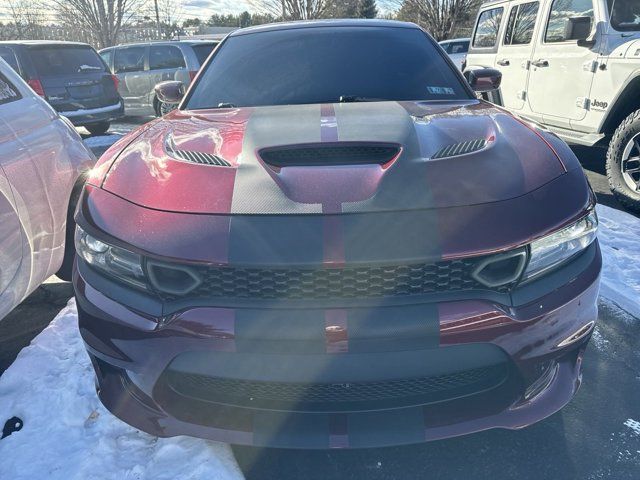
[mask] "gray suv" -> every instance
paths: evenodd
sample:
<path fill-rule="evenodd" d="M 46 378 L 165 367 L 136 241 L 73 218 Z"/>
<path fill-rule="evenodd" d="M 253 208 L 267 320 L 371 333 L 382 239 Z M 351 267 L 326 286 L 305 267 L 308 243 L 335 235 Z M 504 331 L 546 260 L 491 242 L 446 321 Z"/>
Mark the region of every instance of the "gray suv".
<path fill-rule="evenodd" d="M 119 85 L 118 89 L 125 102 L 125 114 L 130 115 L 161 115 L 166 113 L 167 106 L 162 104 L 157 98 L 154 91 L 155 85 L 163 81 L 172 80 L 181 81 L 185 86 L 189 85 L 199 69 L 218 42 L 192 40 L 194 41 L 171 41 L 129 44 L 103 49 L 99 53 L 112 71 L 119 78 Z"/>

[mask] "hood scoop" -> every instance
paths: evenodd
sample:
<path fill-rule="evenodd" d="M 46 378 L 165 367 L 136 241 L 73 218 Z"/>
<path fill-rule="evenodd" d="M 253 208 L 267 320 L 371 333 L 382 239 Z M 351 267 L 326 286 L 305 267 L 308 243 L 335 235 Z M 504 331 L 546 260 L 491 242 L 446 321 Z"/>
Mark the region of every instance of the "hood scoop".
<path fill-rule="evenodd" d="M 458 156 L 475 152 L 483 149 L 488 144 L 487 139 L 482 138 L 472 140 L 449 145 L 441 148 L 436 153 L 432 155 L 431 159 L 439 159 Z"/>
<path fill-rule="evenodd" d="M 401 148 L 399 144 L 377 142 L 373 143 L 345 142 L 293 145 L 263 148 L 259 152 L 261 159 L 266 163 L 274 167 L 280 168 L 287 167 L 355 165 L 370 165 L 374 164 L 383 165 L 392 161 L 399 155 Z"/>
<path fill-rule="evenodd" d="M 217 155 L 209 153 L 189 150 L 178 149 L 175 144 L 170 133 L 167 137 L 165 144 L 165 149 L 168 154 L 175 159 L 189 162 L 204 165 L 227 167 L 231 167 L 231 165 L 228 161 Z"/>

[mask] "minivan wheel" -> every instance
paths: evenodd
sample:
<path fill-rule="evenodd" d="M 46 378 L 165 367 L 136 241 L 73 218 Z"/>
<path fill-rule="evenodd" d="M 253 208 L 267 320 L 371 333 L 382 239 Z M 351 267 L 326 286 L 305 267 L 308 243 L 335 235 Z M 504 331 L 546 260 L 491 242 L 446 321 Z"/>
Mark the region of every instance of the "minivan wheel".
<path fill-rule="evenodd" d="M 85 125 L 84 128 L 88 130 L 92 135 L 100 135 L 104 134 L 109 130 L 110 126 L 110 122 L 104 121 L 103 122 L 93 123 L 94 124 Z"/>
<path fill-rule="evenodd" d="M 606 160 L 606 170 L 610 188 L 617 199 L 631 211 L 640 212 L 640 110 L 637 110 L 626 118 L 616 130 L 609 145 Z"/>
<path fill-rule="evenodd" d="M 75 233 L 76 223 L 74 217 L 75 211 L 84 183 L 84 178 L 80 178 L 82 179 L 77 183 L 72 192 L 68 207 L 65 238 L 64 255 L 62 264 L 60 268 L 56 273 L 56 276 L 62 280 L 71 282 L 72 278 L 73 265 L 75 257 Z"/>

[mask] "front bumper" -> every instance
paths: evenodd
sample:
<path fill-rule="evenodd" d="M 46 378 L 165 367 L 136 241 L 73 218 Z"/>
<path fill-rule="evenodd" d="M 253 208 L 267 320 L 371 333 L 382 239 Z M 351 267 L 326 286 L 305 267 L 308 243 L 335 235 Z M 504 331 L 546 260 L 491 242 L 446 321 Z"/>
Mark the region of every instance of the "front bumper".
<path fill-rule="evenodd" d="M 76 126 L 82 126 L 102 122 L 108 122 L 116 120 L 124 116 L 124 102 L 120 100 L 117 104 L 107 106 L 98 108 L 88 109 L 83 109 L 68 111 L 58 111 L 59 114 L 66 117 Z"/>
<path fill-rule="evenodd" d="M 97 374 L 99 397 L 108 409 L 121 419 L 142 430 L 158 436 L 188 435 L 239 444 L 294 448 L 318 448 L 371 447 L 414 443 L 495 428 L 519 429 L 553 414 L 570 400 L 580 384 L 582 356 L 597 316 L 597 299 L 601 260 L 597 241 L 572 262 L 541 280 L 513 292 L 510 306 L 490 300 L 433 301 L 384 307 L 291 309 L 272 305 L 260 309 L 191 306 L 166 317 L 141 300 L 125 301 L 130 292 L 97 275 L 81 262 L 74 274 L 80 329 Z M 397 395 L 397 389 L 407 388 L 407 378 L 413 386 L 427 379 L 427 389 Z M 236 401 L 238 391 L 246 391 L 247 384 L 259 396 Z M 368 402 L 357 395 L 364 390 L 371 392 Z"/>

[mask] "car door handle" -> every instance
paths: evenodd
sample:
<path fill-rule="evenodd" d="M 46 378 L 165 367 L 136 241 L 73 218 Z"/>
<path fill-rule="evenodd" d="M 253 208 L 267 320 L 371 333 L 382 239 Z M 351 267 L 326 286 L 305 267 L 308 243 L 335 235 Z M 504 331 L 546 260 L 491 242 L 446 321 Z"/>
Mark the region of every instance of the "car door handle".
<path fill-rule="evenodd" d="M 549 62 L 546 60 L 542 59 L 538 59 L 538 60 L 532 62 L 533 65 L 537 67 L 547 67 L 549 66 Z"/>
<path fill-rule="evenodd" d="M 496 63 L 501 66 L 508 66 L 510 65 L 510 61 L 507 59 L 500 59 L 502 60 L 498 60 Z"/>

